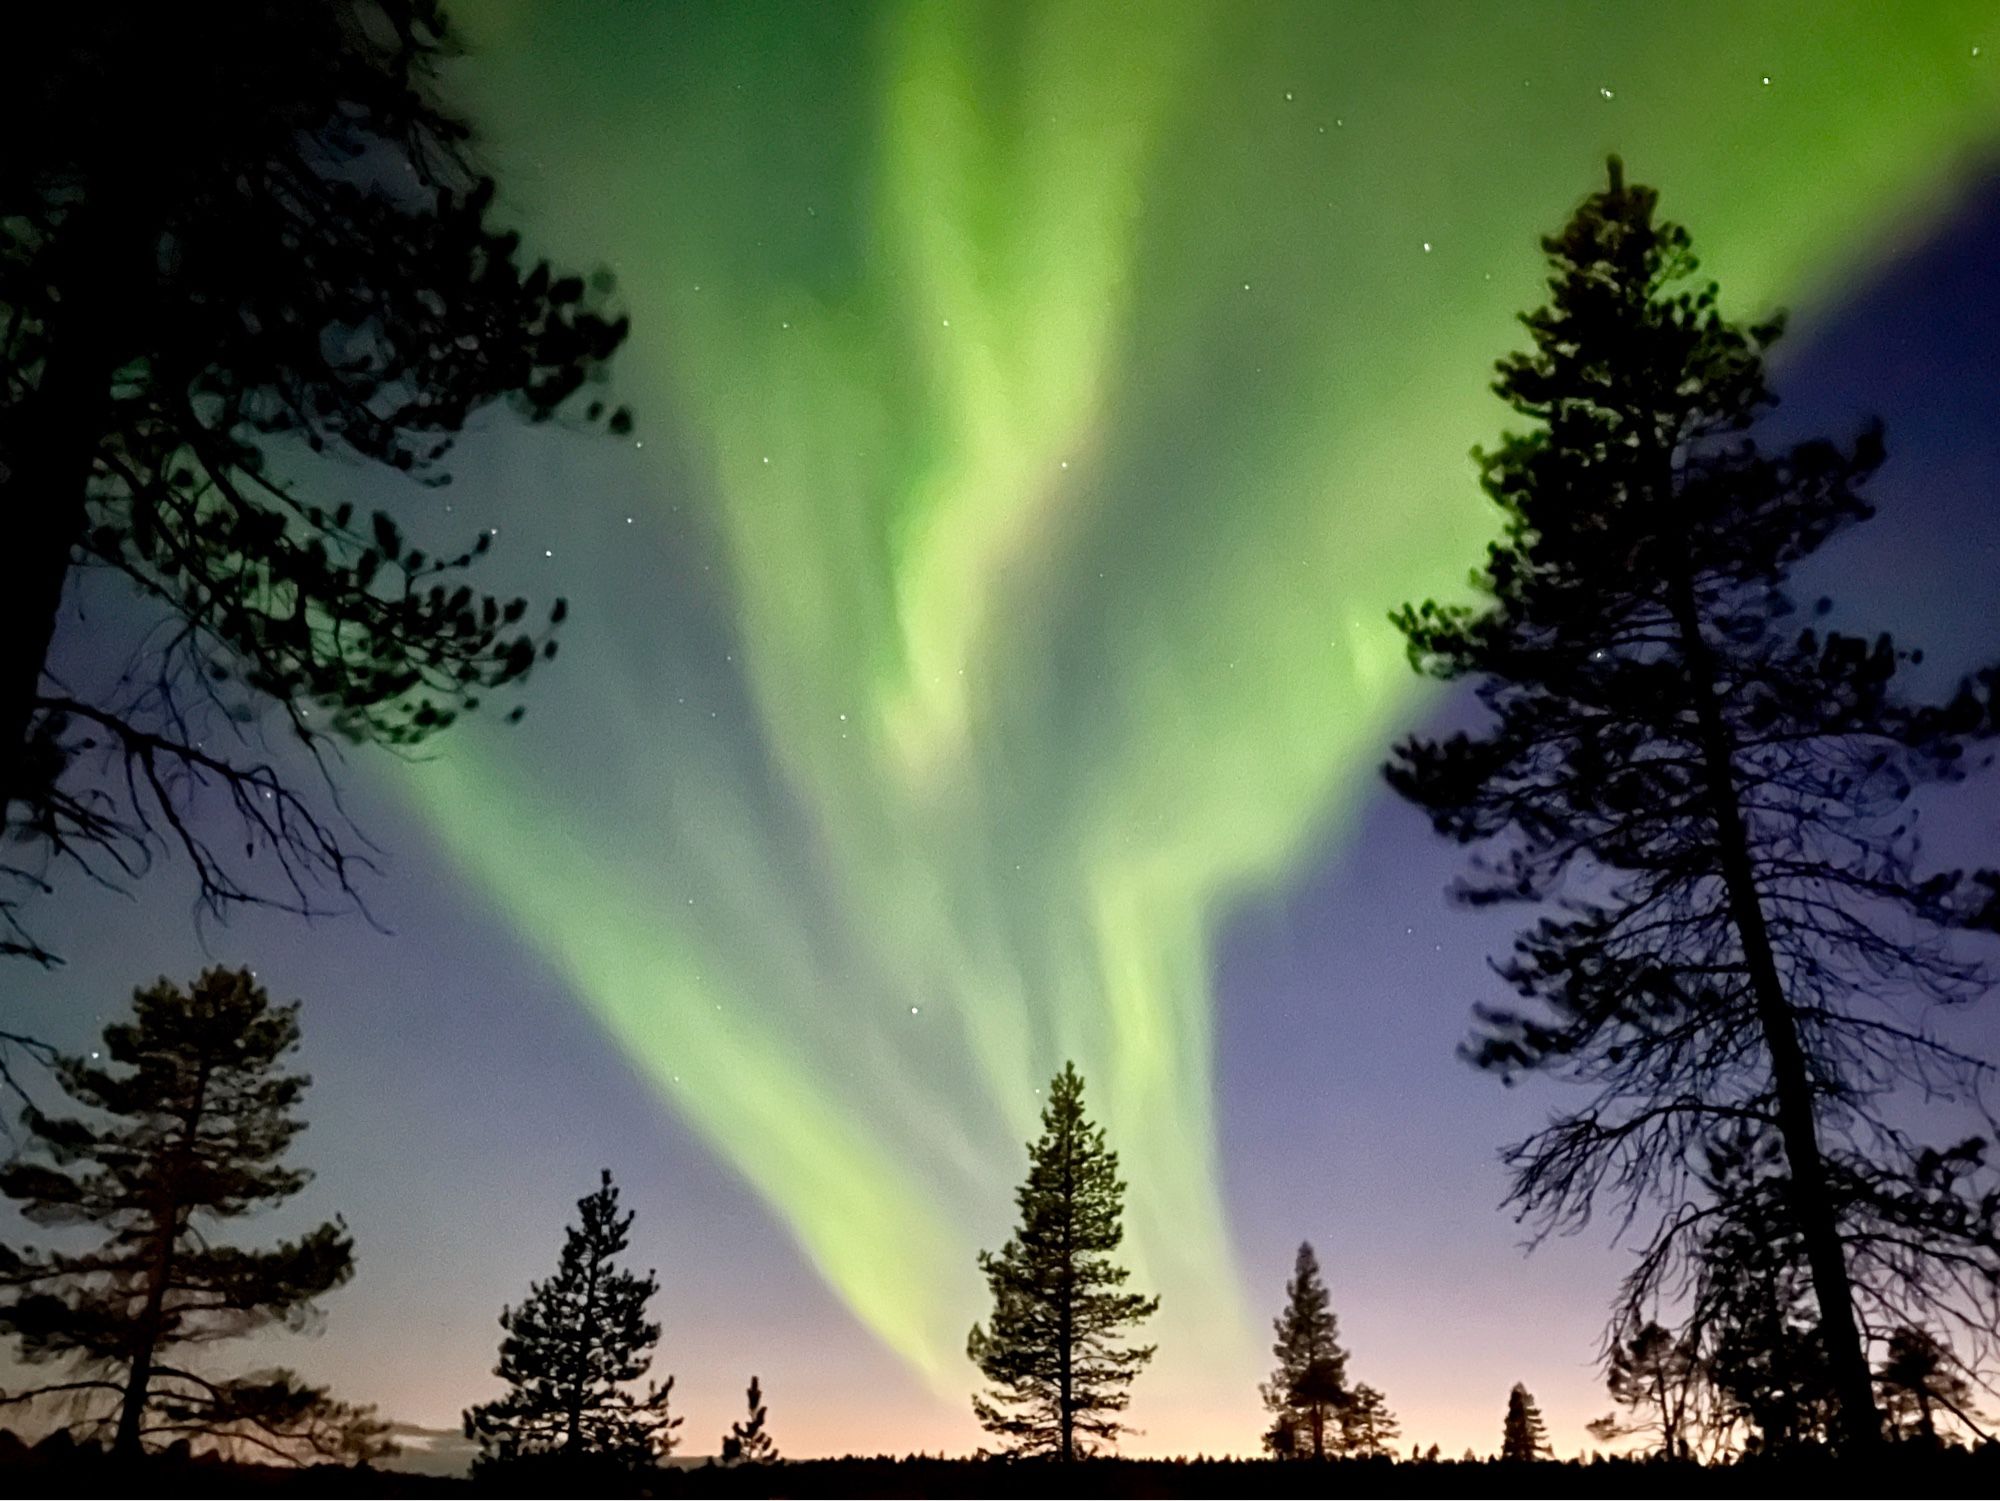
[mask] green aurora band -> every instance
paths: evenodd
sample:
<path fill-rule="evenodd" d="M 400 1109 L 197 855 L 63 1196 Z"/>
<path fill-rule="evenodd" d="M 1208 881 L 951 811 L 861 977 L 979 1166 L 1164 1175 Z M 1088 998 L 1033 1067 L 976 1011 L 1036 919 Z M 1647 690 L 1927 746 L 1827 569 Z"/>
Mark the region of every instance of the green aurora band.
<path fill-rule="evenodd" d="M 464 5 L 476 56 L 464 75 L 517 206 L 549 249 L 617 269 L 637 327 L 617 379 L 640 414 L 650 508 L 633 529 L 580 495 L 557 533 L 612 530 L 627 553 L 648 547 L 662 605 L 591 589 L 553 564 L 579 605 L 565 658 L 539 684 L 527 742 L 571 712 L 566 748 L 538 759 L 500 737 L 466 740 L 408 782 L 443 839 L 659 1089 L 767 1201 L 853 1312 L 945 1393 L 968 1386 L 963 1337 L 981 1302 L 972 1253 L 1004 1236 L 1042 1081 L 1074 1056 L 1124 1163 L 1134 1285 L 1165 1294 L 1146 1409 L 1242 1393 L 1256 1356 L 1224 1221 L 1213 1093 L 1212 938 L 1234 903 L 1283 883 L 1356 805 L 1416 692 L 1386 610 L 1461 580 L 1488 524 L 1465 455 L 1501 425 L 1486 374 L 1540 288 L 1536 242 L 1595 181 L 1610 148 L 1664 191 L 1738 311 L 1828 296 L 1909 226 L 1927 226 L 2000 133 L 2000 15 L 1993 4 L 1276 5 L 1003 1 L 992 5 Z"/>

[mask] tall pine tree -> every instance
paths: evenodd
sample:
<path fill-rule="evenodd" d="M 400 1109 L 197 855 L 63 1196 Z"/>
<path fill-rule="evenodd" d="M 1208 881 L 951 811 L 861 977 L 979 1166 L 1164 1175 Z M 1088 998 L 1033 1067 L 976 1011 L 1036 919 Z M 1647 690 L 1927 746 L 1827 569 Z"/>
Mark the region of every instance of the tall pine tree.
<path fill-rule="evenodd" d="M 1529 1462 L 1552 1457 L 1552 1450 L 1548 1442 L 1544 1420 L 1535 1399 L 1522 1383 L 1516 1383 L 1511 1390 L 1503 1425 L 1503 1438 L 1500 1455 L 1501 1460 L 1512 1462 Z"/>
<path fill-rule="evenodd" d="M 1285 1308 L 1274 1322 L 1276 1369 L 1260 1390 L 1266 1406 L 1275 1416 L 1270 1447 L 1319 1459 L 1326 1458 L 1329 1431 L 1346 1399 L 1346 1352 L 1338 1342 L 1338 1325 L 1312 1244 L 1302 1241 L 1297 1253 L 1293 1275 L 1287 1283 Z"/>
<path fill-rule="evenodd" d="M 280 1370 L 233 1379 L 203 1368 L 202 1349 L 278 1324 L 302 1328 L 319 1297 L 346 1282 L 353 1271 L 353 1243 L 337 1219 L 263 1251 L 227 1243 L 229 1222 L 281 1203 L 304 1188 L 312 1174 L 284 1160 L 303 1123 L 296 1112 L 310 1078 L 282 1067 L 299 1042 L 298 1004 L 274 1005 L 249 971 L 210 968 L 185 993 L 166 979 L 135 993 L 133 1017 L 104 1029 L 102 1055 L 58 1058 L 54 1076 L 85 1117 L 23 1109 L 26 1149 L 0 1172 L 0 1189 L 32 1224 L 97 1229 L 103 1242 L 86 1252 L 0 1247 L 0 1329 L 15 1337 L 25 1363 L 72 1362 L 76 1375 L 12 1394 L 10 1403 L 55 1395 L 80 1401 L 85 1431 L 110 1435 L 114 1452 L 128 1458 L 161 1441 L 196 1436 L 278 1457 L 368 1459 L 389 1451 L 385 1424 Z"/>
<path fill-rule="evenodd" d="M 505 1333 L 494 1374 L 510 1384 L 503 1397 L 465 1411 L 464 1434 L 479 1443 L 484 1464 L 553 1457 L 641 1470 L 670 1454 L 681 1419 L 670 1416 L 669 1401 L 674 1382 L 649 1383 L 642 1396 L 625 1388 L 647 1374 L 662 1329 L 646 1318 L 646 1305 L 659 1287 L 653 1272 L 640 1276 L 620 1268 L 614 1259 L 627 1248 L 634 1214 L 619 1212 L 619 1194 L 607 1169 L 597 1191 L 578 1201 L 579 1223 L 568 1228 L 558 1270 L 549 1281 L 533 1283 L 521 1307 L 504 1309 L 499 1320 Z"/>
<path fill-rule="evenodd" d="M 1475 1061 L 1500 1071 L 1543 1070 L 1590 1088 L 1590 1101 L 1509 1150 L 1516 1206 L 1548 1227 L 1581 1223 L 1602 1193 L 1661 1207 L 1628 1307 L 1683 1278 L 1699 1249 L 1699 1160 L 1716 1131 L 1754 1121 L 1779 1140 L 1849 1446 L 1880 1437 L 1855 1297 L 1881 1325 L 1895 1306 L 1934 1309 L 1963 1286 L 1936 1252 L 2000 1272 L 1995 1201 L 1938 1175 L 1888 1099 L 1904 1085 L 1963 1099 L 1977 1092 L 1984 1066 L 1949 1046 L 1918 1012 L 1978 998 L 1993 974 L 1966 932 L 1996 926 L 2000 875 L 1919 872 L 1913 800 L 1924 787 L 1963 777 L 1969 740 L 1993 731 L 1992 671 L 1939 709 L 1911 702 L 1896 681 L 1910 657 L 1889 642 L 1796 627 L 1787 577 L 1822 545 L 1871 514 L 1862 491 L 1883 455 L 1879 433 L 1764 452 L 1749 430 L 1771 403 L 1763 366 L 1777 323 L 1743 327 L 1722 317 L 1682 228 L 1656 219 L 1653 190 L 1626 183 L 1615 160 L 1607 182 L 1545 246 L 1552 265 L 1549 305 L 1524 319 L 1533 347 L 1500 362 L 1495 390 L 1531 426 L 1478 457 L 1503 529 L 1475 580 L 1478 604 L 1407 606 L 1395 617 L 1422 672 L 1473 682 L 1490 721 L 1476 731 L 1398 746 L 1387 775 L 1449 838 L 1486 847 L 1461 893 L 1473 904 L 1520 902 L 1554 909 L 1521 935 L 1502 973 L 1528 1006 L 1479 1009 Z M 1901 1252 L 1855 1264 L 1847 1234 L 1854 1213 L 1898 1221 Z"/>
<path fill-rule="evenodd" d="M 980 1423 L 1021 1454 L 1048 1454 L 1067 1462 L 1092 1452 L 1090 1439 L 1113 1442 L 1126 1427 L 1116 1419 L 1128 1406 L 1128 1386 L 1154 1353 L 1153 1347 L 1121 1344 L 1126 1329 L 1157 1312 L 1159 1298 L 1121 1292 L 1130 1272 L 1110 1259 L 1122 1241 L 1122 1184 L 1117 1175 L 1117 1157 L 1083 1112 L 1083 1081 L 1071 1063 L 1052 1082 L 1039 1140 L 1030 1145 L 1030 1174 L 1016 1195 L 1022 1223 L 999 1254 L 982 1252 L 978 1261 L 995 1301 L 991 1319 L 971 1330 L 967 1354 L 994 1388 L 972 1402 Z"/>

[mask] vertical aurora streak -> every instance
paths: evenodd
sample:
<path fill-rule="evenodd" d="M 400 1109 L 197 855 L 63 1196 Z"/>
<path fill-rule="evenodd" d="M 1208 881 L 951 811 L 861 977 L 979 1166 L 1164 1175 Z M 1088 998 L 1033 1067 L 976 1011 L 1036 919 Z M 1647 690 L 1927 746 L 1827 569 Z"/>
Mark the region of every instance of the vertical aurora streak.
<path fill-rule="evenodd" d="M 480 478 L 509 519 L 609 539 L 564 547 L 659 582 L 659 599 L 563 571 L 577 623 L 521 741 L 477 740 L 412 774 L 412 793 L 456 856 L 538 944 L 644 1072 L 768 1201 L 859 1317 L 945 1391 L 971 1384 L 961 1347 L 979 1295 L 971 1253 L 1004 1233 L 1041 1082 L 1073 1055 L 1124 1162 L 1137 1285 L 1163 1293 L 1160 1366 L 1138 1388 L 1142 1427 L 1185 1404 L 1246 1400 L 1256 1355 L 1223 1220 L 1211 1079 L 1210 942 L 1235 897 L 1284 881 L 1310 842 L 1374 785 L 1374 762 L 1414 692 L 1384 612 L 1461 578 L 1485 523 L 1464 453 L 1498 426 L 1484 374 L 1538 287 L 1535 246 L 1617 148 L 1690 225 L 1736 308 L 1809 298 L 1858 268 L 1895 225 L 1936 206 L 1965 161 L 2000 138 L 1995 5 L 1306 6 L 1002 2 L 988 5 L 464 7 L 481 61 L 467 78 L 536 235 L 568 256 L 614 263 L 636 318 L 620 381 L 640 415 L 657 514 L 629 530 L 579 493 L 551 521 L 522 475 Z M 1327 1027 L 1343 1007 L 1454 998 L 1328 997 Z"/>

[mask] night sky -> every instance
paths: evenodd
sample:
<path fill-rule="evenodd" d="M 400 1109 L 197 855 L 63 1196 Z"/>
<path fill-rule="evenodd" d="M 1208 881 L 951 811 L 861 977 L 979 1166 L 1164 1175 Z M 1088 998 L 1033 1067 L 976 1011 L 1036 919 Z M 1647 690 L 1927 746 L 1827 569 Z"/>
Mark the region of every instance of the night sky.
<path fill-rule="evenodd" d="M 1492 1450 L 1511 1383 L 1535 1390 L 1563 1455 L 1607 1406 L 1592 1358 L 1622 1257 L 1605 1226 L 1523 1257 L 1494 1150 L 1560 1102 L 1546 1086 L 1505 1090 L 1452 1055 L 1510 922 L 1449 907 L 1457 856 L 1384 791 L 1376 768 L 1399 728 L 1464 711 L 1410 676 L 1386 613 L 1405 598 L 1459 586 L 1490 524 L 1466 453 L 1503 425 L 1486 379 L 1541 290 L 1537 247 L 1618 153 L 1685 224 L 1734 313 L 1795 312 L 1775 373 L 1786 432 L 1844 431 L 1870 411 L 1889 424 L 1880 519 L 1838 544 L 1810 582 L 1954 665 L 2000 644 L 2000 4 L 1001 4 L 464 7 L 476 57 L 453 75 L 535 248 L 617 271 L 636 328 L 614 377 L 640 424 L 624 441 L 486 422 L 448 491 L 401 494 L 359 468 L 296 470 L 321 495 L 398 504 L 422 538 L 498 529 L 488 585 L 571 599 L 562 657 L 532 683 L 527 721 L 455 732 L 414 764 L 352 756 L 343 786 L 385 869 L 365 890 L 378 924 L 252 916 L 197 932 L 184 868 L 160 869 L 128 899 L 71 886 L 37 920 L 68 966 L 6 975 L 30 1029 L 81 1045 L 144 979 L 248 962 L 280 998 L 303 997 L 313 1185 L 270 1228 L 343 1212 L 361 1260 L 316 1340 L 274 1339 L 272 1355 L 402 1420 L 445 1427 L 491 1390 L 499 1308 L 550 1269 L 574 1202 L 609 1165 L 639 1216 L 634 1254 L 660 1271 L 663 1350 L 693 1453 L 709 1452 L 756 1371 L 786 1454 L 974 1447 L 964 1331 L 983 1311 L 974 1254 L 1005 1239 L 1043 1082 L 1073 1056 L 1124 1164 L 1134 1285 L 1164 1294 L 1155 1366 L 1135 1386 L 1132 1453 L 1254 1450 L 1267 1332 L 1297 1240 L 1318 1246 L 1357 1378 L 1384 1389 L 1409 1441 Z M 130 608 L 90 594 L 59 652 L 87 674 Z M 1987 796 L 1953 830 L 1990 853 L 2000 801 Z"/>

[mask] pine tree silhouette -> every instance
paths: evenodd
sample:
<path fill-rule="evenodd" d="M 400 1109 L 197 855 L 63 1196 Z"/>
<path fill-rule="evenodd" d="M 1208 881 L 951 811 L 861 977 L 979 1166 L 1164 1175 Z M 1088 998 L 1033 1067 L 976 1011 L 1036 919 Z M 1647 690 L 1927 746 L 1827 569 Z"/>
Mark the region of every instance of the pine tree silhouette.
<path fill-rule="evenodd" d="M 1276 1452 L 1281 1442 L 1290 1453 L 1303 1451 L 1314 1459 L 1326 1458 L 1328 1430 L 1346 1399 L 1346 1352 L 1338 1342 L 1338 1326 L 1312 1245 L 1302 1241 L 1297 1253 L 1294 1272 L 1286 1287 L 1286 1306 L 1273 1324 L 1277 1338 L 1272 1350 L 1279 1364 L 1260 1391 L 1267 1409 L 1291 1422 L 1274 1426 L 1266 1444 Z"/>
<path fill-rule="evenodd" d="M 730 1433 L 722 1439 L 721 1458 L 724 1463 L 763 1464 L 777 1462 L 780 1457 L 774 1442 L 766 1430 L 767 1412 L 758 1378 L 753 1374 L 747 1392 L 748 1420 L 732 1423 Z"/>
<path fill-rule="evenodd" d="M 504 1309 L 499 1319 L 505 1334 L 494 1374 L 510 1384 L 503 1397 L 465 1411 L 465 1436 L 477 1441 L 486 1465 L 553 1456 L 643 1470 L 669 1455 L 682 1419 L 669 1415 L 672 1376 L 636 1395 L 625 1386 L 646 1375 L 662 1330 L 646 1318 L 646 1305 L 659 1287 L 653 1272 L 640 1276 L 620 1268 L 614 1259 L 627 1248 L 633 1213 L 620 1214 L 618 1192 L 607 1169 L 597 1191 L 578 1201 L 579 1223 L 568 1227 L 558 1269 L 549 1281 L 533 1283 L 521 1307 Z"/>
<path fill-rule="evenodd" d="M 1936 707 L 1908 699 L 1897 677 L 1917 655 L 1876 640 L 1798 627 L 1788 580 L 1795 566 L 1872 513 L 1863 491 L 1884 454 L 1879 430 L 1764 452 L 1751 428 L 1773 402 L 1763 368 L 1778 322 L 1743 327 L 1722 317 L 1682 227 L 1657 219 L 1655 192 L 1626 182 L 1614 158 L 1607 181 L 1544 246 L 1551 264 L 1549 305 L 1524 317 L 1532 347 L 1499 363 L 1495 390 L 1529 426 L 1477 457 L 1503 528 L 1475 581 L 1476 604 L 1407 606 L 1395 616 L 1421 672 L 1473 684 L 1488 721 L 1476 731 L 1402 742 L 1386 774 L 1451 839 L 1484 847 L 1460 893 L 1468 903 L 1545 906 L 1499 971 L 1527 1005 L 1479 1008 L 1472 1058 L 1504 1075 L 1539 1069 L 1585 1086 L 1590 1101 L 1509 1150 L 1516 1207 L 1549 1229 L 1580 1224 L 1601 1194 L 1662 1210 L 1624 1299 L 1629 1314 L 1687 1277 L 1702 1217 L 1681 1212 L 1687 1178 L 1712 1135 L 1747 1121 L 1765 1122 L 1779 1141 L 1836 1389 L 1842 1445 L 1867 1448 L 1881 1436 L 1855 1300 L 1882 1326 L 1911 1306 L 1977 1329 L 1991 1313 L 1964 1289 L 2000 1273 L 1973 1142 L 1938 1154 L 1910 1137 L 1899 1091 L 1976 1099 L 1985 1066 L 1947 1043 L 1920 1013 L 1977 997 L 1996 977 L 1985 935 L 2000 925 L 2000 872 L 1920 871 L 1914 805 L 1924 788 L 1963 779 L 1973 742 L 1995 731 L 1994 668 Z M 1878 1258 L 1846 1253 L 1855 1212 L 1884 1223 Z"/>
<path fill-rule="evenodd" d="M 298 1004 L 274 1005 L 249 971 L 210 968 L 185 993 L 166 979 L 134 994 L 133 1019 L 104 1028 L 104 1056 L 57 1058 L 55 1079 L 91 1117 L 59 1116 L 24 1107 L 25 1151 L 0 1171 L 0 1189 L 33 1224 L 95 1227 L 104 1241 L 86 1252 L 0 1248 L 0 1280 L 9 1288 L 0 1321 L 29 1365 L 60 1359 L 80 1364 L 76 1378 L 12 1394 L 18 1401 L 42 1392 L 85 1402 L 85 1427 L 110 1430 L 115 1453 L 130 1458 L 154 1435 L 217 1437 L 268 1457 L 368 1459 L 395 1452 L 372 1409 L 348 1406 L 281 1370 L 228 1379 L 200 1369 L 193 1357 L 209 1346 L 308 1317 L 316 1300 L 352 1276 L 354 1244 L 337 1218 L 264 1251 L 228 1244 L 223 1235 L 230 1222 L 281 1203 L 304 1188 L 312 1174 L 284 1161 L 304 1123 L 296 1112 L 310 1078 L 282 1067 L 299 1042 Z M 94 1417 L 92 1398 L 109 1398 L 115 1416 Z"/>
<path fill-rule="evenodd" d="M 1157 1311 L 1159 1298 L 1120 1292 L 1130 1273 L 1109 1259 L 1122 1242 L 1122 1183 L 1117 1176 L 1117 1157 L 1083 1112 L 1083 1081 L 1071 1063 L 1052 1082 L 1039 1140 L 1030 1145 L 1031 1173 L 1016 1195 L 1022 1223 L 999 1254 L 982 1252 L 978 1261 L 995 1301 L 989 1324 L 972 1327 L 967 1354 L 995 1389 L 972 1402 L 978 1420 L 1017 1454 L 1050 1453 L 1067 1462 L 1090 1452 L 1089 1439 L 1113 1442 L 1125 1428 L 1116 1418 L 1128 1405 L 1127 1387 L 1153 1354 L 1153 1347 L 1120 1344 L 1124 1330 Z"/>
<path fill-rule="evenodd" d="M 1503 1426 L 1503 1439 L 1500 1454 L 1502 1461 L 1529 1462 L 1552 1457 L 1552 1450 L 1548 1442 L 1543 1417 L 1534 1399 L 1523 1384 L 1518 1383 L 1511 1389 Z"/>
<path fill-rule="evenodd" d="M 1392 1457 L 1394 1444 L 1400 1435 L 1400 1424 L 1388 1407 L 1384 1393 L 1363 1382 L 1351 1391 L 1339 1408 L 1340 1448 L 1343 1455 L 1359 1458 Z"/>

